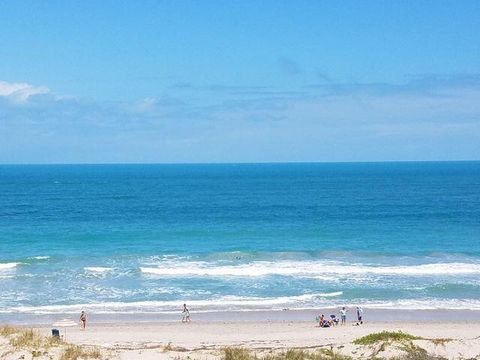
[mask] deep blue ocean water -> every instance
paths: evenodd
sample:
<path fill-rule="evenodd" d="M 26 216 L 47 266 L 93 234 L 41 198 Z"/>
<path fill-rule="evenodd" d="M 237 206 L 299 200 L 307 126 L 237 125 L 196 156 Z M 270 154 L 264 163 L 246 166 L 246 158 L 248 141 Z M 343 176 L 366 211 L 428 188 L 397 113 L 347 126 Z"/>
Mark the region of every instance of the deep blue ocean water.
<path fill-rule="evenodd" d="M 0 166 L 0 313 L 7 314 L 75 313 L 80 309 L 101 313 L 160 312 L 176 311 L 185 301 L 196 311 L 224 310 L 293 309 L 360 304 L 367 308 L 457 308 L 480 309 L 480 162 L 406 163 L 155 165 L 96 165 Z"/>

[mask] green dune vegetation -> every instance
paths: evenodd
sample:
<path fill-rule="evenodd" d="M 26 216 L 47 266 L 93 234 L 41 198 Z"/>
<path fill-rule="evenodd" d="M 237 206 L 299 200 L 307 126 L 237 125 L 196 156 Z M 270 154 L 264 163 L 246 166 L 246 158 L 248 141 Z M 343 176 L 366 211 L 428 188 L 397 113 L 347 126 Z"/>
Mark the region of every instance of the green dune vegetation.
<path fill-rule="evenodd" d="M 248 349 L 242 348 L 227 347 L 221 350 L 223 351 L 222 360 L 348 360 L 352 359 L 351 357 L 342 355 L 329 349 L 322 349 L 314 351 L 310 351 L 302 349 L 291 349 L 276 353 L 259 355 Z"/>
<path fill-rule="evenodd" d="M 353 341 L 354 344 L 359 345 L 371 345 L 375 344 L 379 342 L 391 342 L 389 343 L 398 342 L 402 342 L 423 339 L 420 337 L 416 336 L 406 333 L 400 331 L 396 332 L 386 331 L 381 331 L 383 332 L 374 333 L 364 336 Z"/>
<path fill-rule="evenodd" d="M 354 340 L 352 343 L 360 348 L 351 351 L 352 355 L 344 355 L 340 350 L 345 346 L 339 346 L 335 350 L 333 346 L 314 349 L 291 349 L 284 351 L 268 353 L 260 353 L 244 348 L 227 347 L 222 349 L 222 360 L 352 360 L 357 358 L 373 360 L 380 360 L 384 359 L 395 360 L 446 360 L 445 358 L 431 355 L 423 348 L 412 341 L 419 340 L 430 342 L 435 345 L 444 345 L 452 339 L 441 338 L 427 339 L 399 331 L 397 332 L 381 331 L 383 332 L 373 333 Z"/>
<path fill-rule="evenodd" d="M 10 355 L 22 359 L 28 359 L 28 358 L 41 360 L 42 358 L 51 359 L 67 360 L 90 359 L 102 359 L 102 353 L 99 348 L 88 346 L 80 346 L 68 343 L 57 337 L 50 337 L 42 336 L 37 330 L 33 329 L 17 328 L 9 326 L 4 326 L 0 328 L 0 336 L 5 340 L 1 343 L 0 350 L 0 358 L 5 358 Z"/>

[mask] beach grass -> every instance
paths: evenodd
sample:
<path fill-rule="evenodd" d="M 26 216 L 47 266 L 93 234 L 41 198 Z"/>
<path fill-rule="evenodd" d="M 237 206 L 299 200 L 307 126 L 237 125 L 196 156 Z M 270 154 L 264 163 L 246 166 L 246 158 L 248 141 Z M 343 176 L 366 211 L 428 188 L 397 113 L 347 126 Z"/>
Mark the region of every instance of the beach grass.
<path fill-rule="evenodd" d="M 399 331 L 395 332 L 387 331 L 381 331 L 383 332 L 373 333 L 357 339 L 352 342 L 356 345 L 368 346 L 375 345 L 379 345 L 372 355 L 372 359 L 383 359 L 382 357 L 378 357 L 379 353 L 386 351 L 387 347 L 394 344 L 403 354 L 392 358 L 389 360 L 447 360 L 444 358 L 431 355 L 423 348 L 413 343 L 414 340 L 427 340 L 431 341 L 435 344 L 444 344 L 452 339 L 441 338 L 435 339 L 427 339 Z"/>
<path fill-rule="evenodd" d="M 170 341 L 168 344 L 163 347 L 163 352 L 167 352 L 175 350 L 174 349 L 174 347 Z"/>
<path fill-rule="evenodd" d="M 429 355 L 426 350 L 416 345 L 415 345 L 410 341 L 401 346 L 401 350 L 404 351 L 405 355 L 403 355 L 404 360 L 405 358 L 413 360 L 422 360 L 433 359 Z"/>
<path fill-rule="evenodd" d="M 89 359 L 101 359 L 102 357 L 101 351 L 97 348 L 88 349 L 77 345 L 69 345 L 65 347 L 61 355 L 60 360 L 68 360 Z"/>
<path fill-rule="evenodd" d="M 60 337 L 56 336 L 49 336 L 51 337 L 46 337 L 44 340 L 44 346 L 45 348 L 49 348 L 63 345 L 66 343 Z"/>
<path fill-rule="evenodd" d="M 257 359 L 256 355 L 252 355 L 251 351 L 249 349 L 238 347 L 226 347 L 222 349 L 223 354 L 222 355 L 222 359 L 225 360 L 248 360 Z"/>
<path fill-rule="evenodd" d="M 353 341 L 354 345 L 372 345 L 381 342 L 401 342 L 406 341 L 419 340 L 423 338 L 417 336 L 402 332 L 402 331 L 395 332 L 387 331 L 381 331 L 383 332 L 374 333 L 364 336 Z"/>
<path fill-rule="evenodd" d="M 18 332 L 18 329 L 14 327 L 7 325 L 0 327 L 0 336 L 7 337 L 8 337 Z"/>
<path fill-rule="evenodd" d="M 249 349 L 240 347 L 227 347 L 222 349 L 221 360 L 352 360 L 353 358 L 335 351 L 331 348 L 324 348 L 314 351 L 309 351 L 301 349 L 290 349 L 282 352 L 258 355 Z M 382 345 L 386 344 L 386 340 L 393 342 L 400 342 L 400 349 L 403 353 L 396 357 L 388 358 L 391 360 L 446 360 L 445 358 L 429 355 L 426 350 L 412 343 L 413 340 L 418 338 L 408 334 L 389 336 L 382 334 L 379 341 L 367 340 L 366 345 L 375 344 L 381 340 Z M 378 351 L 368 357 L 371 360 L 385 360 L 386 358 L 378 356 Z M 385 346 L 381 346 L 382 351 L 385 350 Z"/>
<path fill-rule="evenodd" d="M 453 340 L 454 339 L 448 338 L 432 338 L 427 340 L 431 341 L 434 345 L 438 345 L 445 346 L 445 344 Z"/>
<path fill-rule="evenodd" d="M 170 351 L 177 352 L 187 352 L 188 350 L 188 349 L 184 347 L 178 346 L 173 345 L 171 342 L 168 342 L 165 346 L 164 344 L 162 351 L 165 352 L 172 352 Z"/>
<path fill-rule="evenodd" d="M 291 349 L 277 353 L 259 356 L 248 349 L 235 347 L 227 347 L 223 349 L 222 360 L 351 360 L 351 357 L 343 355 L 334 351 L 331 349 L 323 349 L 313 352 L 306 351 L 302 349 Z"/>
<path fill-rule="evenodd" d="M 13 347 L 17 349 L 32 348 L 39 348 L 43 346 L 44 339 L 39 333 L 39 332 L 32 329 L 24 329 L 14 334 L 10 339 L 10 343 Z"/>
<path fill-rule="evenodd" d="M 25 349 L 29 348 L 34 349 L 42 348 L 47 350 L 53 347 L 61 346 L 64 343 L 62 339 L 58 337 L 45 337 L 41 335 L 38 331 L 31 329 L 19 329 L 12 327 L 3 327 L 0 331 L 0 335 L 4 337 L 9 339 L 10 345 L 16 349 Z"/>
<path fill-rule="evenodd" d="M 419 346 L 415 345 L 410 341 L 402 345 L 400 349 L 404 352 L 404 355 L 398 357 L 394 357 L 394 358 L 390 360 L 447 360 L 446 358 L 429 354 L 427 351 Z"/>
<path fill-rule="evenodd" d="M 8 339 L 8 343 L 11 347 L 11 349 L 4 353 L 4 355 L 13 353 L 19 350 L 30 350 L 32 358 L 40 357 L 48 353 L 50 348 L 60 348 L 60 360 L 96 359 L 102 359 L 102 353 L 100 349 L 95 347 L 86 347 L 65 343 L 61 338 L 49 336 L 47 337 L 41 335 L 37 330 L 17 328 L 9 326 L 0 327 L 0 336 Z"/>

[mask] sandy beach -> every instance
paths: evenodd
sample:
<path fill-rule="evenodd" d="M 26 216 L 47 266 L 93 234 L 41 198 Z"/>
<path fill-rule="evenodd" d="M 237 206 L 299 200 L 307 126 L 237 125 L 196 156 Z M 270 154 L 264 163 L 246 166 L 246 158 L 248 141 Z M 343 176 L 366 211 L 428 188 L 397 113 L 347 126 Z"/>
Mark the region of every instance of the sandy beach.
<path fill-rule="evenodd" d="M 259 357 L 282 352 L 288 349 L 303 349 L 308 352 L 329 351 L 355 359 L 384 358 L 407 356 L 403 350 L 404 342 L 385 341 L 369 345 L 355 345 L 353 341 L 369 334 L 385 331 L 394 332 L 401 331 L 420 338 L 407 343 L 425 350 L 428 356 L 450 359 L 467 359 L 480 358 L 480 321 L 454 321 L 450 322 L 428 321 L 415 322 L 411 321 L 370 322 L 360 326 L 355 326 L 351 323 L 330 328 L 319 328 L 313 321 L 271 321 L 195 321 L 185 324 L 179 322 L 107 323 L 91 323 L 84 332 L 77 327 L 67 328 L 66 341 L 73 344 L 101 349 L 104 358 L 125 359 L 223 359 L 222 349 L 226 347 L 246 348 Z M 19 351 L 8 354 L 5 340 L 2 344 L 2 357 L 8 359 L 18 359 Z M 50 336 L 51 327 L 42 326 L 34 329 L 46 337 Z M 28 358 L 29 352 L 23 351 L 24 358 Z"/>
<path fill-rule="evenodd" d="M 311 322 L 283 322 L 193 322 L 186 324 L 178 322 L 173 323 L 111 324 L 93 325 L 88 327 L 85 332 L 77 328 L 68 329 L 68 341 L 80 344 L 95 345 L 106 347 L 141 349 L 147 347 L 156 346 L 160 347 L 170 343 L 174 346 L 191 350 L 208 349 L 214 349 L 226 346 L 243 346 L 255 349 L 276 348 L 301 348 L 334 345 L 345 345 L 360 337 L 373 333 L 383 331 L 401 331 L 426 338 L 447 338 L 461 341 L 470 344 L 476 343 L 480 354 L 480 322 L 433 322 L 429 323 L 411 322 L 403 323 L 383 322 L 367 323 L 361 326 L 355 326 L 351 323 L 344 326 L 337 326 L 330 328 L 320 328 Z M 48 335 L 50 328 L 42 328 L 41 331 Z"/>

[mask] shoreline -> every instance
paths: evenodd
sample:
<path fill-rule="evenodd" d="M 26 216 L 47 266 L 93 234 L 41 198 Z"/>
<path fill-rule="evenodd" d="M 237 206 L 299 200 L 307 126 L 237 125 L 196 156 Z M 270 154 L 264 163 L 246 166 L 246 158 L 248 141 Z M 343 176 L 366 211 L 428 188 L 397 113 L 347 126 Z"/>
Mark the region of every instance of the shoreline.
<path fill-rule="evenodd" d="M 328 317 L 331 313 L 339 316 L 339 308 L 322 308 L 324 309 L 290 310 L 226 311 L 196 312 L 191 310 L 192 321 L 203 323 L 236 322 L 240 323 L 271 322 L 291 322 L 314 323 L 317 316 L 323 314 Z M 421 309 L 414 310 L 406 309 L 374 309 L 364 308 L 364 323 L 400 323 L 409 322 L 432 323 L 453 322 L 457 323 L 474 322 L 480 322 L 480 310 L 434 309 L 425 310 Z M 106 314 L 89 312 L 87 307 L 88 323 L 101 325 L 112 324 L 154 324 L 173 323 L 180 322 L 182 316 L 180 311 L 176 313 L 124 313 Z M 55 322 L 67 318 L 77 322 L 79 313 L 61 313 L 57 314 L 0 314 L 0 324 L 8 324 L 20 326 L 32 326 L 36 327 L 47 326 Z M 354 308 L 347 308 L 349 311 L 346 322 L 354 322 L 356 318 Z"/>

